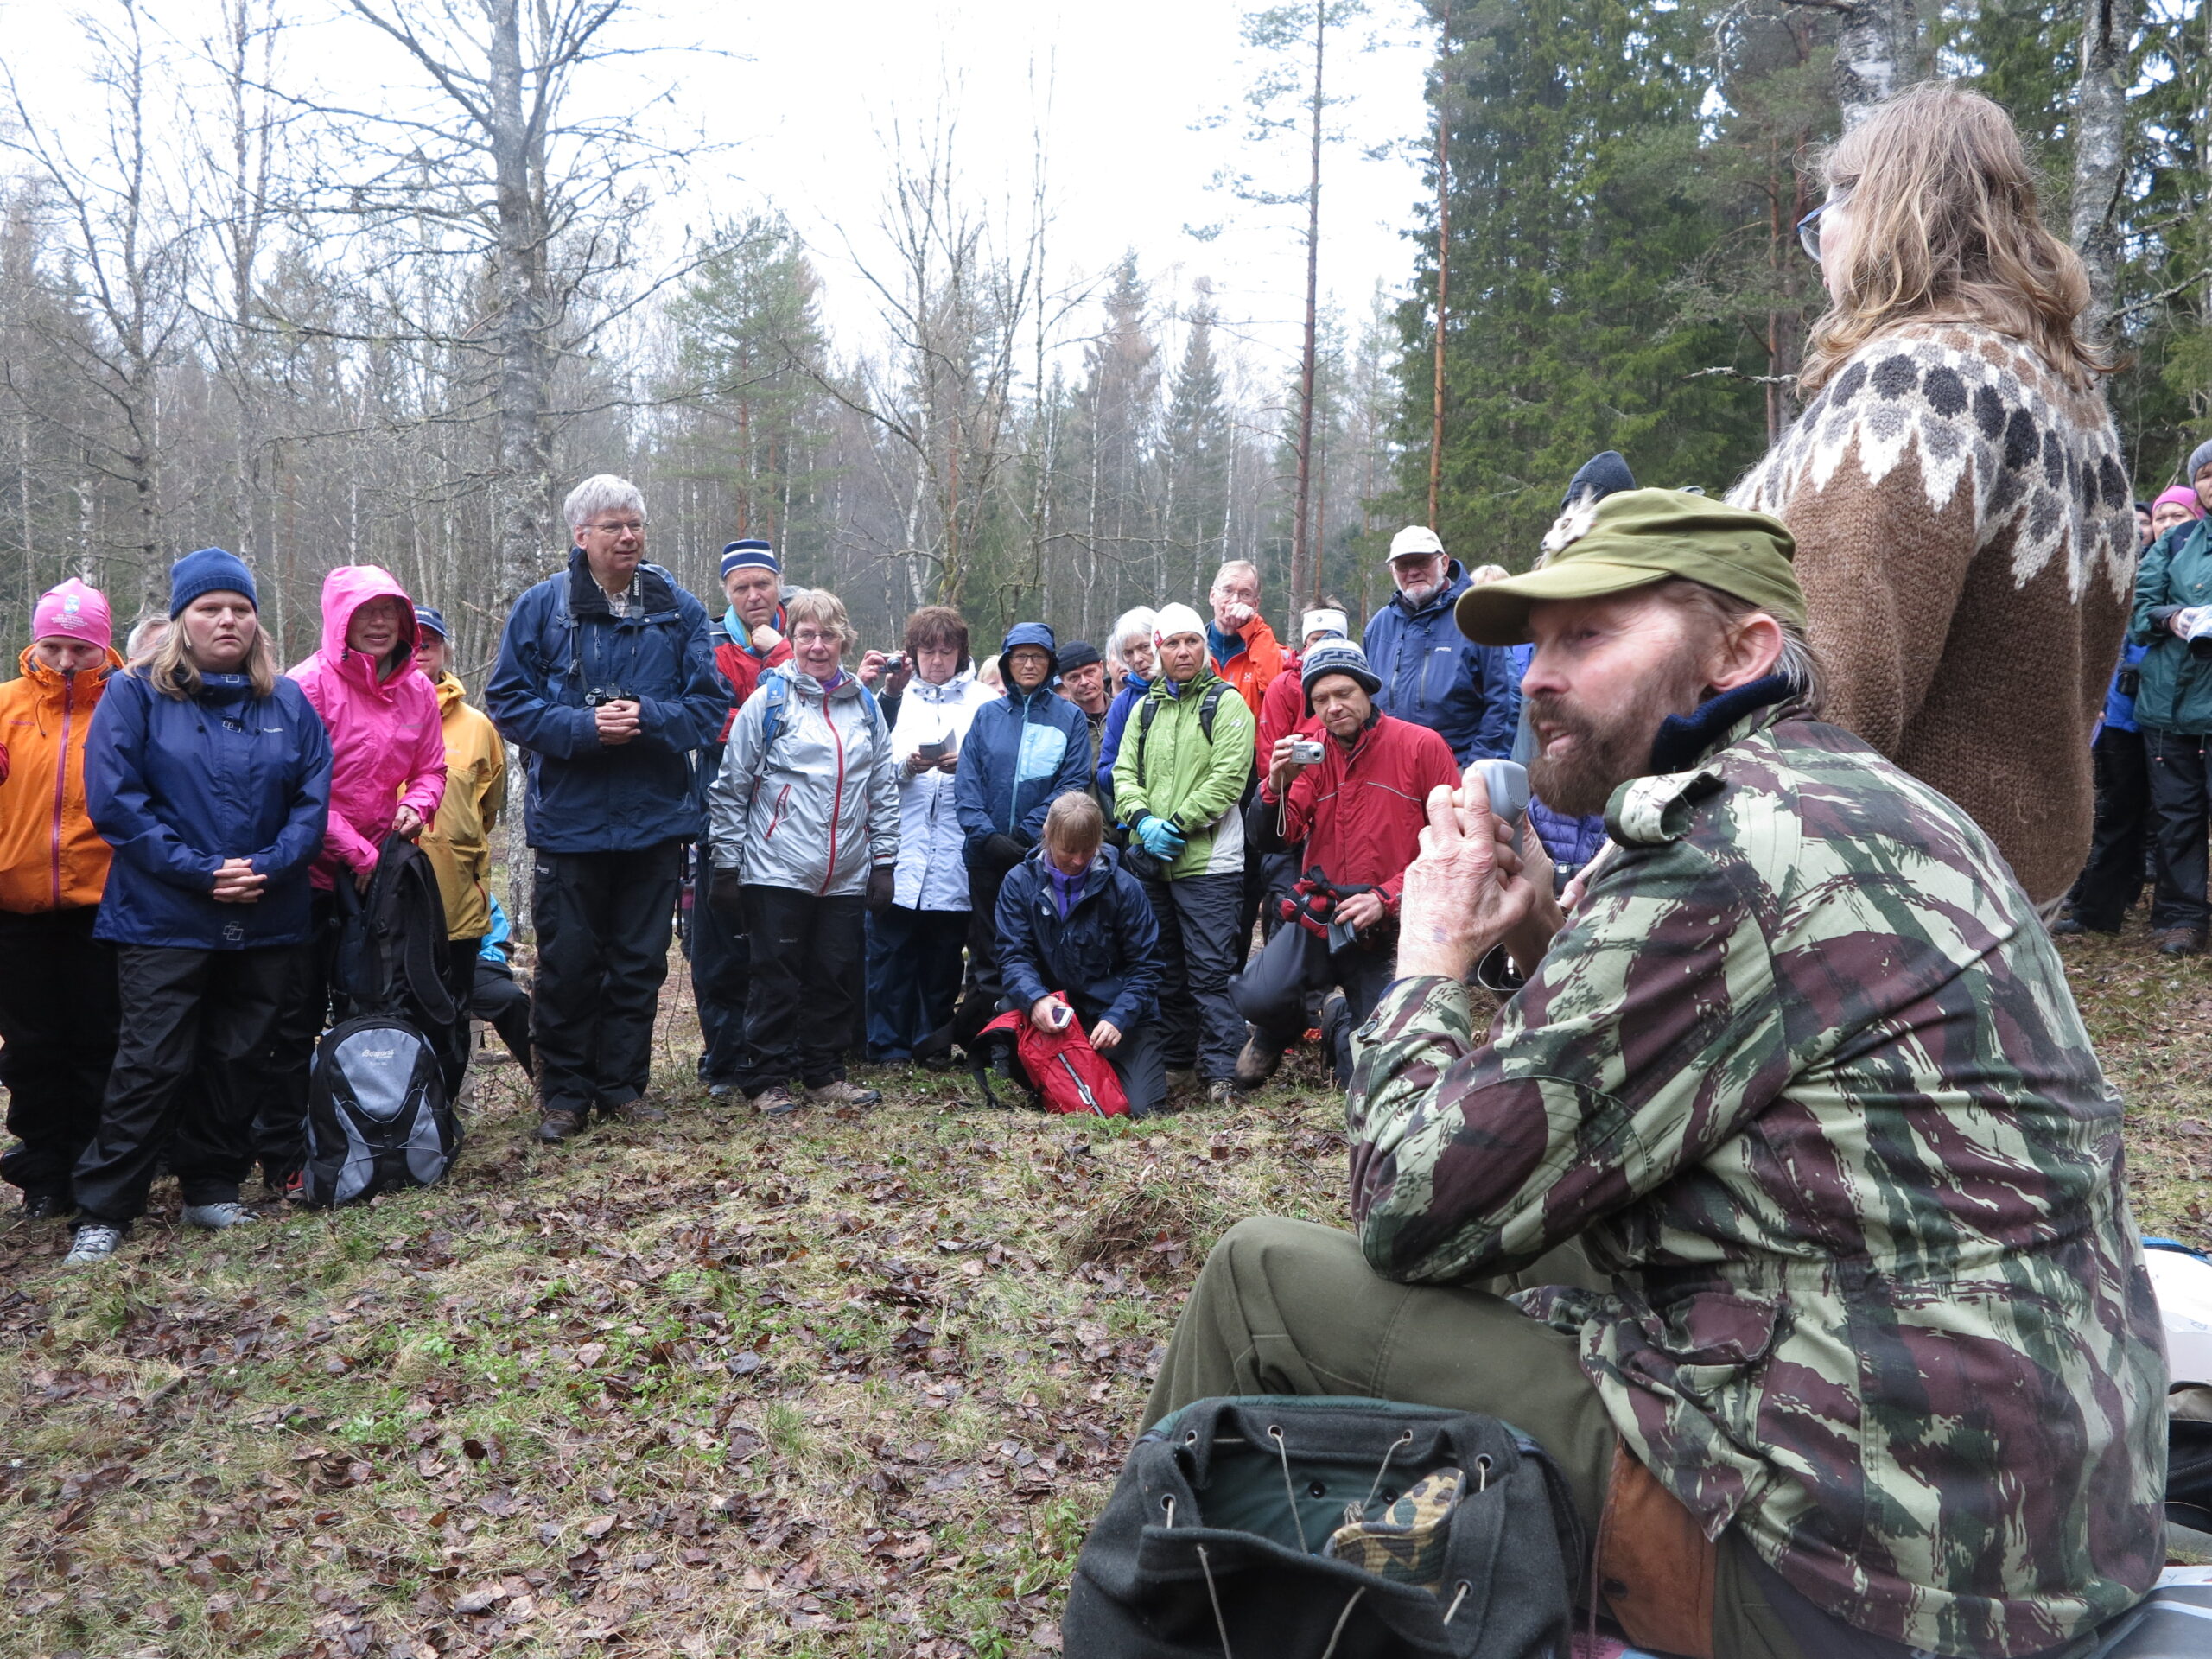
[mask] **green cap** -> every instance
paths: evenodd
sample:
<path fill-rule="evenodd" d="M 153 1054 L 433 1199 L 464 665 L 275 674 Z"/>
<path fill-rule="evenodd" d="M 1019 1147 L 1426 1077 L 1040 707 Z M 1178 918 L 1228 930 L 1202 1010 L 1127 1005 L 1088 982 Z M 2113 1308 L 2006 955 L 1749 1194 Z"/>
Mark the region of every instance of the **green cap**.
<path fill-rule="evenodd" d="M 1686 578 L 1735 596 L 1802 630 L 1806 621 L 1806 601 L 1793 569 L 1794 539 L 1779 519 L 1699 494 L 1663 488 L 1618 492 L 1597 502 L 1573 538 L 1527 574 L 1469 588 L 1460 595 L 1453 613 L 1460 631 L 1478 644 L 1497 646 L 1528 643 L 1529 607 L 1536 601 L 1603 597 L 1675 577 Z"/>

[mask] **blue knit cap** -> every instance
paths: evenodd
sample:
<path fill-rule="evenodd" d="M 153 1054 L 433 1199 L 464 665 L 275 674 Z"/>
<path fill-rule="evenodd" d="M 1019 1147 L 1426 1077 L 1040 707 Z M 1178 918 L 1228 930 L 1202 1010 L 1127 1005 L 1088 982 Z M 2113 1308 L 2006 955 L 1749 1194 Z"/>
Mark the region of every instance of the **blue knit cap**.
<path fill-rule="evenodd" d="M 188 554 L 172 564 L 169 616 L 173 620 L 196 599 L 212 592 L 227 591 L 243 594 L 257 610 L 257 589 L 251 569 L 233 554 L 219 548 L 209 547 Z"/>
<path fill-rule="evenodd" d="M 780 575 L 780 566 L 770 542 L 758 538 L 746 538 L 731 542 L 723 548 L 721 559 L 721 576 L 725 581 L 733 571 L 741 568 L 759 567 Z"/>

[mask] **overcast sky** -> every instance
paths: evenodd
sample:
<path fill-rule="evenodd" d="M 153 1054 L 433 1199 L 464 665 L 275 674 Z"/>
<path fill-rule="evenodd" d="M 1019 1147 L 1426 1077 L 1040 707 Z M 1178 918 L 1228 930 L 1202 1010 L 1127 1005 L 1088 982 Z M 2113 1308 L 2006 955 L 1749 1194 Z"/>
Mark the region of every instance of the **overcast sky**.
<path fill-rule="evenodd" d="M 960 168 L 979 194 L 1026 196 L 1035 129 L 1043 126 L 1055 221 L 1048 259 L 1060 278 L 1101 271 L 1133 246 L 1161 309 L 1186 302 L 1192 277 L 1211 276 L 1225 320 L 1249 324 L 1259 358 L 1294 351 L 1304 264 L 1291 210 L 1250 207 L 1207 185 L 1223 166 L 1245 168 L 1287 189 L 1303 180 L 1294 141 L 1257 150 L 1241 143 L 1241 93 L 1254 74 L 1238 35 L 1243 5 L 1222 0 L 849 0 L 830 5 L 736 3 L 662 4 L 626 27 L 638 43 L 708 48 L 713 55 L 662 54 L 602 74 L 677 84 L 677 111 L 728 147 L 696 169 L 666 211 L 689 221 L 773 205 L 805 236 L 826 280 L 825 312 L 845 350 L 870 337 L 870 296 L 849 264 L 849 247 L 871 256 L 893 124 L 925 128 L 941 109 L 953 119 Z M 1331 67 L 1331 88 L 1351 99 L 1332 117 L 1348 134 L 1325 162 L 1320 282 L 1357 322 L 1378 278 L 1395 291 L 1407 280 L 1412 251 L 1402 237 L 1420 186 L 1416 164 L 1403 153 L 1376 162 L 1360 152 L 1390 141 L 1421 140 L 1425 53 L 1412 0 L 1374 0 L 1381 49 L 1340 54 Z M 92 108 L 78 73 L 86 54 L 73 13 L 44 0 L 0 0 L 0 36 L 27 92 L 66 124 Z M 397 67 L 327 0 L 296 0 L 303 26 L 289 38 L 291 70 L 372 107 L 388 97 L 378 83 Z M 171 33 L 188 41 L 214 22 L 215 0 L 149 0 L 149 9 Z M 1219 224 L 1219 236 L 1202 243 L 1185 227 Z M 1225 113 L 1227 125 L 1193 130 Z"/>

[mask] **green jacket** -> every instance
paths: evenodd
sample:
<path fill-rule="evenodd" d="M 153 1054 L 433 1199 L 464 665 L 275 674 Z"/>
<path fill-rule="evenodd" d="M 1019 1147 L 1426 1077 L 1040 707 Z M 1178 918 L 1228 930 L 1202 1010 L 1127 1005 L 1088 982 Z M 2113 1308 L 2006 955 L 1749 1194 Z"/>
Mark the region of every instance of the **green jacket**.
<path fill-rule="evenodd" d="M 1178 687 L 1162 673 L 1154 680 L 1144 699 L 1131 709 L 1114 769 L 1114 805 L 1120 821 L 1133 827 L 1148 814 L 1168 819 L 1186 838 L 1186 845 L 1168 872 L 1170 879 L 1243 871 L 1246 859 L 1240 801 L 1252 771 L 1256 738 L 1254 716 L 1243 697 L 1206 664 L 1187 685 Z M 1209 742 L 1201 721 L 1206 689 L 1222 684 Z"/>
<path fill-rule="evenodd" d="M 2120 1103 L 2101 1072 L 2053 944 L 1988 837 L 1959 808 L 1840 729 L 1769 707 L 1740 715 L 1677 771 L 1624 785 L 1607 812 L 1611 848 L 1530 981 L 1483 1031 L 1459 982 L 1424 976 L 1396 982 L 1358 1033 L 1349 1109 L 1354 1211 L 1370 1264 L 1396 1281 L 1454 1285 L 1519 1268 L 1575 1237 L 1612 1287 L 1526 1292 L 1523 1309 L 1579 1340 L 1580 1362 L 1628 1449 L 1717 1536 L 1731 1527 L 1800 1592 L 1854 1627 L 1936 1653 L 2002 1659 L 2062 1644 L 2133 1604 L 2163 1567 L 2165 1376 L 2159 1319 L 2125 1189 Z"/>
<path fill-rule="evenodd" d="M 2190 645 L 2172 634 L 2165 624 L 2180 607 L 2212 604 L 2212 521 L 2200 520 L 2166 531 L 2143 556 L 2137 575 L 2129 639 L 2150 648 L 2139 666 L 2140 680 L 2135 706 L 2139 724 L 2166 731 L 2190 734 L 2212 734 L 2212 656 L 2194 655 Z"/>

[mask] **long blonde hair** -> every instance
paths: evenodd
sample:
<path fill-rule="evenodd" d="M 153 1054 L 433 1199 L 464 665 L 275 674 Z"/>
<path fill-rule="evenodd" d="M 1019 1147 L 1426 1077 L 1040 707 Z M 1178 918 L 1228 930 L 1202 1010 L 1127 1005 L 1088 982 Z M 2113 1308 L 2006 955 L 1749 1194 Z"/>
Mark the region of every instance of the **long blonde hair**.
<path fill-rule="evenodd" d="M 1849 193 L 1853 244 L 1841 278 L 1841 296 L 1813 326 L 1801 383 L 1808 391 L 1820 388 L 1847 358 L 1874 336 L 1910 321 L 1968 321 L 2023 340 L 2073 387 L 2084 388 L 2113 365 L 2077 334 L 2076 323 L 2090 301 L 2088 280 L 2077 255 L 2041 223 L 2033 175 L 2013 122 L 1995 102 L 1946 81 L 1932 81 L 1908 88 L 1830 148 L 1822 161 L 1824 181 L 1831 194 Z"/>
<path fill-rule="evenodd" d="M 157 692 L 181 702 L 196 698 L 203 688 L 201 671 L 190 657 L 185 631 L 180 616 L 173 624 L 143 665 L 134 665 Z M 278 677 L 275 647 L 257 614 L 255 633 L 239 670 L 249 677 L 255 696 L 264 698 L 272 694 Z"/>

